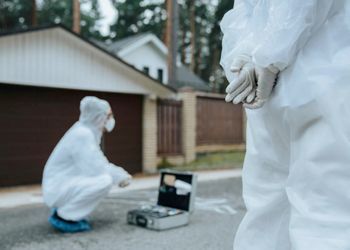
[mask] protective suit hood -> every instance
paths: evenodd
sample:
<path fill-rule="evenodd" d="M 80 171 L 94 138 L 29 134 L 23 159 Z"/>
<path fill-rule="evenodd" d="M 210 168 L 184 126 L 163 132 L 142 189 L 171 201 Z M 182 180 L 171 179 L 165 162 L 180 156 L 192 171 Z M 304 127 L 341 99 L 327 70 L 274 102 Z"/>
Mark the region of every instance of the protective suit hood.
<path fill-rule="evenodd" d="M 95 136 L 97 141 L 100 142 L 104 127 L 107 120 L 107 116 L 111 108 L 108 102 L 99 98 L 91 96 L 87 96 L 82 99 L 80 103 L 80 115 L 79 122 L 88 127 L 92 130 Z"/>

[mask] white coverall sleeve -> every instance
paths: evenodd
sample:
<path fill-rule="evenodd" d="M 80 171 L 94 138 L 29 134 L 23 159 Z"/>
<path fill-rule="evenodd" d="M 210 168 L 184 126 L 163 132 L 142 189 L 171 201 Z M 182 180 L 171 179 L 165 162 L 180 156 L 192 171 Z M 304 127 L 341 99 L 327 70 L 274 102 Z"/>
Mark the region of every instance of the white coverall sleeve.
<path fill-rule="evenodd" d="M 113 180 L 113 184 L 118 184 L 122 181 L 126 179 L 131 177 L 122 167 L 118 167 L 111 163 L 107 159 L 93 137 L 89 135 L 81 134 L 76 138 L 79 142 L 72 150 L 72 156 L 74 160 L 75 164 L 78 168 L 89 176 L 97 176 L 103 174 L 110 174 Z"/>
<path fill-rule="evenodd" d="M 221 64 L 225 71 L 227 77 L 230 83 L 234 78 L 234 74 L 230 70 L 231 65 L 234 59 L 243 54 L 250 55 L 253 48 L 252 28 L 251 30 L 250 24 L 252 20 L 252 16 L 255 4 L 254 1 L 236 0 L 234 8 L 227 12 L 223 18 L 220 25 L 223 33 L 222 51 L 221 58 Z"/>
<path fill-rule="evenodd" d="M 107 168 L 109 173 L 112 175 L 114 183 L 119 184 L 124 181 L 129 180 L 132 178 L 130 174 L 121 167 L 115 165 L 111 163 L 110 164 L 108 168 Z"/>
<path fill-rule="evenodd" d="M 294 59 L 297 53 L 306 43 L 309 39 L 326 20 L 333 4 L 334 0 L 258 0 L 254 8 L 244 9 L 251 12 L 243 15 L 239 13 L 242 3 L 238 5 L 236 10 L 232 10 L 225 15 L 222 21 L 221 26 L 224 36 L 221 63 L 225 70 L 227 76 L 233 74 L 229 72 L 229 68 L 234 58 L 241 54 L 247 54 L 251 56 L 254 63 L 259 66 L 266 67 L 272 65 L 276 67 L 281 71 L 285 69 Z M 243 28 L 248 29 L 242 32 L 243 37 L 232 33 L 240 31 L 233 27 L 239 27 L 245 24 Z"/>

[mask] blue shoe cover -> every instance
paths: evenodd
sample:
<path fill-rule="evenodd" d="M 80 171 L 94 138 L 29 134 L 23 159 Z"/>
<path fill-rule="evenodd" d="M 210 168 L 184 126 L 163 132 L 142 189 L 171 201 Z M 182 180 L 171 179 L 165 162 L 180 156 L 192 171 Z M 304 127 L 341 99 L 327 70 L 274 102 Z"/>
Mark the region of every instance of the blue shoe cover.
<path fill-rule="evenodd" d="M 49 218 L 49 222 L 53 227 L 61 232 L 66 233 L 74 233 L 87 231 L 91 230 L 91 226 L 89 224 L 86 220 L 76 221 L 78 222 L 70 221 L 65 221 L 58 217 L 56 213 L 53 213 Z"/>

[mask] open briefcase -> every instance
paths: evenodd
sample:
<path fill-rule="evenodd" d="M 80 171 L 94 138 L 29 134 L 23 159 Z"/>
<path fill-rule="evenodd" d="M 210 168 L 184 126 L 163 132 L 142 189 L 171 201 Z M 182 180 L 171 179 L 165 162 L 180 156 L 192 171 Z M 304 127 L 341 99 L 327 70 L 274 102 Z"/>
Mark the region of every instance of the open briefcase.
<path fill-rule="evenodd" d="M 128 223 L 155 230 L 163 230 L 186 225 L 189 224 L 190 216 L 194 209 L 194 202 L 196 193 L 197 177 L 195 174 L 184 172 L 180 172 L 168 170 L 161 171 L 157 205 L 145 205 L 133 210 L 129 211 L 127 215 L 127 219 Z"/>

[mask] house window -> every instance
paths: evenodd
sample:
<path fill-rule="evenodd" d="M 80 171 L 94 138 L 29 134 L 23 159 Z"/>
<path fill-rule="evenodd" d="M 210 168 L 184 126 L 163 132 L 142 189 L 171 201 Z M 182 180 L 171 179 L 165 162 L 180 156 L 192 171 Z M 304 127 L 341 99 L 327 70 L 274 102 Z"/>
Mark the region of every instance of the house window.
<path fill-rule="evenodd" d="M 158 69 L 158 80 L 161 82 L 163 82 L 163 69 Z"/>
<path fill-rule="evenodd" d="M 144 66 L 143 68 L 143 72 L 147 74 L 148 76 L 149 72 L 149 67 Z"/>

